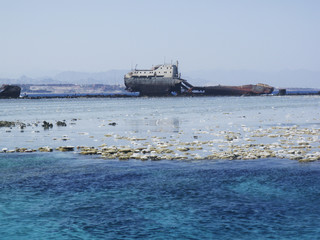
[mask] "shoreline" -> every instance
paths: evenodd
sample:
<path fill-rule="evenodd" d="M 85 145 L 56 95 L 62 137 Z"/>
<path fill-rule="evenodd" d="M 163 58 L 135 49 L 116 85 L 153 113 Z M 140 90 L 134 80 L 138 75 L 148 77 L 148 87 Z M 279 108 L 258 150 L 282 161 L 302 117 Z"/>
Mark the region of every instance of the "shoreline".
<path fill-rule="evenodd" d="M 237 96 L 227 95 L 215 95 L 193 94 L 183 94 L 175 96 L 174 95 L 160 96 L 146 96 L 123 94 L 112 94 L 114 95 L 107 94 L 109 95 L 101 94 L 96 94 L 90 95 L 92 94 L 82 95 L 73 95 L 45 96 L 23 96 L 16 99 L 36 99 L 67 98 L 137 98 L 154 97 L 165 98 L 186 97 L 250 97 L 265 96 L 269 97 L 280 96 L 282 97 L 287 96 L 320 96 L 320 93 L 286 93 L 285 95 L 277 94 L 272 94 L 250 95 Z"/>

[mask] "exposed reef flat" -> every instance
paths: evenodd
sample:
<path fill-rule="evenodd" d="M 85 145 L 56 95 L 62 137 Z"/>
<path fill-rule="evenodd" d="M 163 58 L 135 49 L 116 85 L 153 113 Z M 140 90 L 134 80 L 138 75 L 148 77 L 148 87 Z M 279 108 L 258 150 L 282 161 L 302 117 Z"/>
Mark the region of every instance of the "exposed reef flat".
<path fill-rule="evenodd" d="M 293 126 L 272 126 L 265 128 L 251 128 L 244 126 L 238 131 L 223 131 L 215 129 L 210 129 L 205 131 L 199 130 L 193 131 L 193 141 L 185 141 L 184 132 L 180 131 L 173 137 L 167 137 L 151 135 L 147 134 L 143 137 L 135 137 L 132 132 L 130 136 L 126 135 L 120 135 L 113 133 L 106 133 L 99 147 L 82 145 L 76 146 L 71 146 L 67 144 L 58 147 L 40 146 L 36 148 L 18 147 L 11 149 L 4 147 L 0 150 L 1 153 L 18 153 L 51 152 L 55 151 L 70 152 L 85 155 L 95 155 L 105 159 L 112 159 L 127 160 L 131 159 L 148 160 L 198 160 L 215 159 L 238 160 L 260 159 L 273 158 L 283 158 L 295 160 L 302 162 L 320 161 L 320 128 L 302 128 L 295 125 Z M 77 119 L 72 119 L 70 123 L 64 120 L 53 123 L 42 121 L 31 123 L 14 122 L 0 121 L 0 127 L 10 129 L 17 128 L 24 129 L 30 127 L 48 129 L 65 127 L 76 123 Z M 64 135 L 60 140 L 64 142 L 68 142 L 69 138 Z M 117 125 L 112 122 L 112 124 L 108 124 L 111 129 Z M 78 135 L 87 135 L 89 134 L 79 132 Z M 206 136 L 206 140 L 200 140 L 202 136 Z M 92 139 L 96 136 L 88 136 Z M 106 142 L 114 142 L 110 145 Z"/>

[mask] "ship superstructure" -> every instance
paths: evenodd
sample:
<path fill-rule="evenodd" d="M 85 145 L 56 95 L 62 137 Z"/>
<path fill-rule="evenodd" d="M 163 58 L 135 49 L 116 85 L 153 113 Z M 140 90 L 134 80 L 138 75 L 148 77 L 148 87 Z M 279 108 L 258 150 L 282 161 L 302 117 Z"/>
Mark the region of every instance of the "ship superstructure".
<path fill-rule="evenodd" d="M 153 77 L 164 78 L 180 78 L 180 74 L 178 72 L 178 61 L 175 65 L 173 64 L 169 64 L 157 65 L 148 70 L 144 69 L 139 69 L 141 70 L 136 69 L 133 71 L 125 75 L 125 78 L 149 78 Z"/>

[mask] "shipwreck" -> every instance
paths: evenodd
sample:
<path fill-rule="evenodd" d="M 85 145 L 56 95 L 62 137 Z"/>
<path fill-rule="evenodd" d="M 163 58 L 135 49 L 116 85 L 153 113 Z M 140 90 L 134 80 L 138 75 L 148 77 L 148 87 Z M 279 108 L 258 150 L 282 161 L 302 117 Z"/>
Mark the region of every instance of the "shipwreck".
<path fill-rule="evenodd" d="M 124 81 L 127 91 L 134 92 L 139 92 L 140 95 L 158 96 L 173 95 L 200 95 L 223 96 L 235 96 L 252 95 L 271 94 L 275 88 L 266 84 L 253 84 L 238 86 L 225 86 L 221 85 L 213 86 L 194 86 L 186 80 L 181 78 L 181 74 L 178 70 L 178 62 L 175 64 L 167 64 L 157 65 L 149 69 L 135 69 L 128 73 L 124 77 Z"/>

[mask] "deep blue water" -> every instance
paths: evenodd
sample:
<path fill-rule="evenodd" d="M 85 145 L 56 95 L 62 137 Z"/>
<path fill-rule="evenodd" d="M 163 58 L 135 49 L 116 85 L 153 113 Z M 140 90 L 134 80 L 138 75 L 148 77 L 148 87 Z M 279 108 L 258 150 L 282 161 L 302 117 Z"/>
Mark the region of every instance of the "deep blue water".
<path fill-rule="evenodd" d="M 232 161 L 201 161 L 197 162 L 175 161 L 131 161 L 106 160 L 67 153 L 35 153 L 31 154 L 0 154 L 0 239 L 215 239 L 320 239 L 320 163 L 301 164 L 294 161 L 276 159 L 272 160 Z"/>

